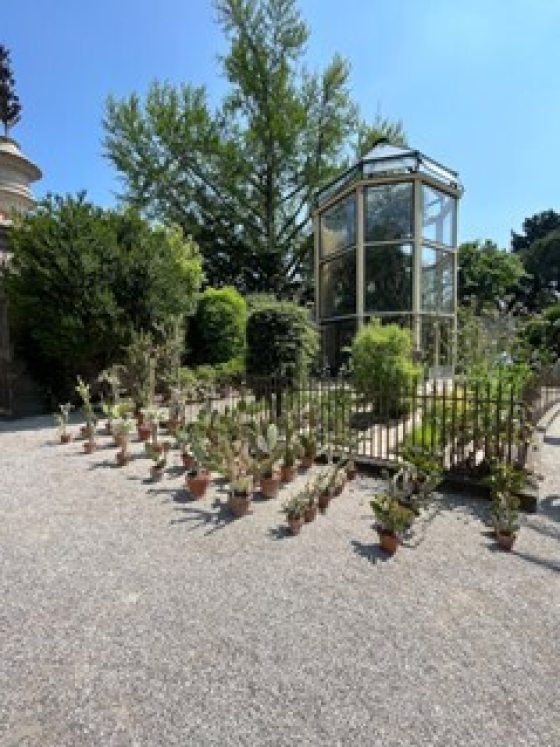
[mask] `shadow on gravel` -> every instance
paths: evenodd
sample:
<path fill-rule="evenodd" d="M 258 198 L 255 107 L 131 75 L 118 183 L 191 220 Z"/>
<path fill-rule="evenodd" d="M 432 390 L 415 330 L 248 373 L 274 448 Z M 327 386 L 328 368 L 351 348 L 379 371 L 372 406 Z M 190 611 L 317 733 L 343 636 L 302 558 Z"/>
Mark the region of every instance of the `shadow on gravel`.
<path fill-rule="evenodd" d="M 542 558 L 531 553 L 527 553 L 519 551 L 514 548 L 511 551 L 507 552 L 501 549 L 495 541 L 487 545 L 487 549 L 492 552 L 506 554 L 519 557 L 521 559 L 538 565 L 554 572 L 560 573 L 560 562 Z"/>
<path fill-rule="evenodd" d="M 269 537 L 276 540 L 280 540 L 284 539 L 293 538 L 298 535 L 293 535 L 288 526 L 286 525 L 277 525 L 279 526 L 269 529 L 267 533 Z"/>
<path fill-rule="evenodd" d="M 385 562 L 391 558 L 390 554 L 385 553 L 377 543 L 371 544 L 366 544 L 353 539 L 350 543 L 355 554 L 365 559 L 374 564 L 378 562 Z"/>
<path fill-rule="evenodd" d="M 554 521 L 560 522 L 560 495 L 556 495 L 552 494 L 540 500 L 538 506 L 538 514 L 541 514 Z"/>
<path fill-rule="evenodd" d="M 231 513 L 225 504 L 218 500 L 212 504 L 212 508 L 217 510 L 210 510 L 193 506 L 194 499 L 190 499 L 190 505 L 181 505 L 175 506 L 176 511 L 181 511 L 183 515 L 179 518 L 171 519 L 170 524 L 174 525 L 186 523 L 191 523 L 187 530 L 191 531 L 203 527 L 208 527 L 204 534 L 209 535 L 225 527 L 234 521 L 235 517 Z"/>

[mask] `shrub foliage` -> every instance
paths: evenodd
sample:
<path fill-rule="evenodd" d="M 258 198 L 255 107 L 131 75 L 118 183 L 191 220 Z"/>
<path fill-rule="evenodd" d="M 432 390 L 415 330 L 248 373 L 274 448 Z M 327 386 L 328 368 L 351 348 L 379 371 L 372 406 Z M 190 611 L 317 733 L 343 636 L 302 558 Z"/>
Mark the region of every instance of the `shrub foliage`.
<path fill-rule="evenodd" d="M 394 324 L 382 325 L 378 319 L 374 319 L 358 331 L 352 343 L 352 360 L 354 384 L 359 392 L 370 396 L 382 393 L 390 409 L 400 410 L 399 393 L 409 389 L 411 385 L 420 374 L 420 368 L 414 364 L 412 356 L 413 347 L 411 331 Z"/>
<path fill-rule="evenodd" d="M 13 257 L 7 279 L 16 347 L 39 383 L 57 397 L 67 395 L 78 372 L 90 380 L 121 357 L 123 349 L 131 340 L 134 332 L 152 332 L 155 340 L 186 314 L 192 312 L 202 277 L 201 261 L 196 245 L 177 228 L 152 227 L 134 211 L 119 212 L 103 210 L 86 201 L 84 193 L 75 197 L 51 196 L 42 202 L 34 213 L 23 217 L 11 234 Z"/>
<path fill-rule="evenodd" d="M 209 288 L 201 294 L 191 328 L 190 346 L 193 360 L 200 364 L 222 364 L 244 356 L 247 315 L 247 306 L 243 297 L 233 287 L 225 287 L 220 289 Z"/>
<path fill-rule="evenodd" d="M 259 307 L 249 315 L 247 327 L 247 345 L 246 366 L 248 375 L 267 377 L 276 376 L 295 378 L 302 378 L 306 376 L 318 352 L 318 333 L 309 320 L 308 311 L 290 302 L 274 302 Z"/>

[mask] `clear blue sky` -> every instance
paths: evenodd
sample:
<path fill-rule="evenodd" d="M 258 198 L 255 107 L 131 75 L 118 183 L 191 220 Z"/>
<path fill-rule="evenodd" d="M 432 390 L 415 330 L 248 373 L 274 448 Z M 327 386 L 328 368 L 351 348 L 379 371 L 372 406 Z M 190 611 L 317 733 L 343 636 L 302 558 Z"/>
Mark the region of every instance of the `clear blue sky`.
<path fill-rule="evenodd" d="M 560 211 L 560 0 L 300 0 L 300 7 L 312 30 L 308 53 L 308 66 L 318 69 L 336 50 L 352 62 L 352 90 L 365 115 L 373 117 L 378 109 L 386 116 L 403 120 L 410 144 L 459 171 L 465 190 L 460 216 L 460 239 L 491 238 L 506 247 L 511 228 L 519 228 L 524 217 L 549 207 Z M 110 206 L 120 188 L 113 167 L 103 158 L 101 121 L 106 94 L 126 95 L 133 91 L 144 92 L 153 78 L 206 84 L 213 100 L 218 101 L 224 89 L 217 56 L 225 47 L 209 0 L 4 0 L 0 18 L 0 41 L 11 49 L 18 91 L 24 107 L 23 119 L 13 133 L 26 153 L 42 167 L 45 177 L 35 191 L 40 196 L 47 191 L 72 192 L 86 188 L 92 200 Z"/>

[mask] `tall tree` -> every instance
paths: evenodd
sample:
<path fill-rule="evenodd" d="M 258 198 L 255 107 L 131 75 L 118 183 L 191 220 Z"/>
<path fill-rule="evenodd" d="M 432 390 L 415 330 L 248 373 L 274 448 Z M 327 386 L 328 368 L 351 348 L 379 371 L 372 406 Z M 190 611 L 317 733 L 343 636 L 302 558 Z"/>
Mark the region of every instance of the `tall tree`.
<path fill-rule="evenodd" d="M 461 304 L 474 302 L 477 312 L 481 313 L 484 308 L 495 308 L 503 306 L 509 307 L 519 291 L 519 285 L 527 276 L 519 256 L 498 248 L 494 242 L 487 240 L 483 242 L 477 241 L 464 243 L 459 247 L 458 256 L 459 265 L 458 278 L 458 299 Z"/>
<path fill-rule="evenodd" d="M 285 298 L 301 292 L 310 269 L 311 242 L 310 205 L 314 191 L 343 167 L 350 152 L 348 140 L 360 130 L 358 113 L 349 93 L 349 64 L 336 54 L 321 73 L 310 73 L 302 63 L 309 32 L 293 0 L 215 0 L 218 18 L 230 48 L 221 61 L 230 88 L 227 96 L 215 112 L 210 110 L 204 88 L 153 83 L 143 103 L 135 93 L 121 102 L 109 97 L 105 113 L 106 152 L 124 180 L 126 199 L 151 216 L 180 223 L 196 239 L 206 259 L 205 268 L 208 281 L 215 285 L 233 284 L 243 292 L 270 291 Z"/>
<path fill-rule="evenodd" d="M 557 302 L 560 297 L 560 227 L 549 232 L 545 236 L 534 241 L 529 247 L 522 250 L 521 257 L 529 277 L 528 281 L 524 284 L 524 301 L 527 308 L 532 311 L 539 311 Z"/>
<path fill-rule="evenodd" d="M 15 81 L 11 67 L 10 51 L 3 45 L 0 45 L 0 120 L 4 126 L 4 133 L 7 138 L 10 129 L 19 121 L 21 112 L 21 105 L 18 97 L 15 91 Z"/>
<path fill-rule="evenodd" d="M 530 247 L 536 241 L 543 238 L 552 231 L 560 228 L 560 214 L 551 209 L 533 215 L 524 220 L 522 228 L 522 233 L 518 234 L 513 231 L 511 233 L 512 237 L 511 242 L 512 251 L 519 252 Z"/>

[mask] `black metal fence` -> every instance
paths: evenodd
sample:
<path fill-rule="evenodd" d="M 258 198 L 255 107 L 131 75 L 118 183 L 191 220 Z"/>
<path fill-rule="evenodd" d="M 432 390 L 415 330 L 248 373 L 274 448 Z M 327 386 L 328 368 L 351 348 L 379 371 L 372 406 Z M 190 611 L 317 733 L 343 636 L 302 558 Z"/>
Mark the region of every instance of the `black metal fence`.
<path fill-rule="evenodd" d="M 296 383 L 281 378 L 249 379 L 239 386 L 226 388 L 187 403 L 186 410 L 187 421 L 195 418 L 201 409 L 222 413 L 243 411 L 244 417 L 257 421 L 277 422 L 282 429 L 288 417 L 300 432 L 314 433 L 319 450 L 349 451 L 362 461 L 389 465 L 401 462 L 411 448 L 436 454 L 446 469 L 471 472 L 484 468 L 494 456 L 510 463 L 525 464 L 532 431 L 531 427 L 545 410 L 560 400 L 560 387 L 555 386 L 548 375 L 540 374 L 522 393 L 515 385 L 499 382 L 470 385 L 459 380 L 421 381 L 408 386 L 385 384 L 366 392 L 358 392 L 347 379 L 310 379 Z"/>

